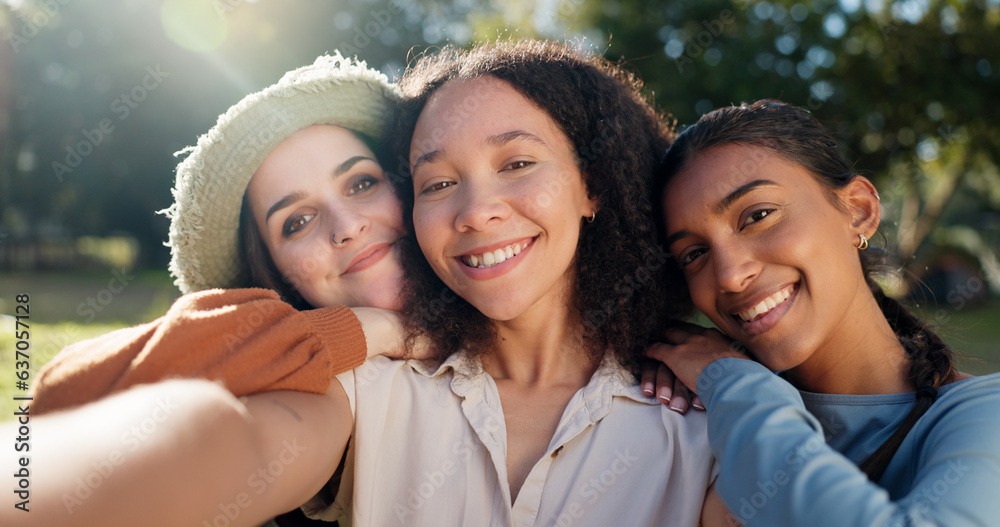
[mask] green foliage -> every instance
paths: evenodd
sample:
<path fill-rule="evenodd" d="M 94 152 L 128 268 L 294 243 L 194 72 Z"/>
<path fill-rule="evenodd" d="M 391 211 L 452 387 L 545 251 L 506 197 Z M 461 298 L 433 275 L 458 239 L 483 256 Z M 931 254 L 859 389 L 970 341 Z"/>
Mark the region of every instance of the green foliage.
<path fill-rule="evenodd" d="M 811 109 L 841 140 L 850 159 L 879 185 L 885 201 L 885 232 L 909 274 L 918 278 L 936 253 L 930 240 L 942 240 L 941 229 L 968 224 L 983 235 L 979 245 L 995 253 L 1000 203 L 1000 105 L 991 104 L 1000 87 L 1000 5 L 994 0 L 884 0 L 876 3 L 859 0 L 603 0 L 555 0 L 548 2 L 467 0 L 445 3 L 417 0 L 273 1 L 214 0 L 215 12 L 200 1 L 109 0 L 101 3 L 28 0 L 16 11 L 0 4 L 0 108 L 9 108 L 10 120 L 0 119 L 0 230 L 7 240 L 127 235 L 140 241 L 139 265 L 163 268 L 167 220 L 152 213 L 169 205 L 175 153 L 209 128 L 219 114 L 244 95 L 275 81 L 284 71 L 310 62 L 319 54 L 336 49 L 355 54 L 391 74 L 398 74 L 415 53 L 449 42 L 464 45 L 476 40 L 538 36 L 571 40 L 585 37 L 585 44 L 638 72 L 657 103 L 682 125 L 718 106 L 773 96 Z M 990 280 L 995 292 L 1000 291 L 1000 278 Z"/>

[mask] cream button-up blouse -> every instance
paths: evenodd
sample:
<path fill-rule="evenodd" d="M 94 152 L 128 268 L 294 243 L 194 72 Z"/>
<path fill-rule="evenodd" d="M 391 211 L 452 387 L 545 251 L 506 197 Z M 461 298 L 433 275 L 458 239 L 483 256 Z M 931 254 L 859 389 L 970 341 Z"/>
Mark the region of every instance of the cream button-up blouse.
<path fill-rule="evenodd" d="M 358 526 L 644 526 L 648 525 L 697 526 L 704 495 L 715 475 L 703 411 L 680 416 L 642 393 L 634 377 L 611 358 L 606 358 L 590 380 L 568 403 L 545 455 L 534 465 L 513 504 L 507 483 L 505 422 L 497 387 L 477 358 L 460 352 L 433 370 L 420 361 L 396 361 L 377 356 L 355 370 L 337 376 L 348 394 L 355 419 L 355 429 L 347 452 L 345 472 L 335 498 L 318 496 L 303 507 L 308 516 Z"/>

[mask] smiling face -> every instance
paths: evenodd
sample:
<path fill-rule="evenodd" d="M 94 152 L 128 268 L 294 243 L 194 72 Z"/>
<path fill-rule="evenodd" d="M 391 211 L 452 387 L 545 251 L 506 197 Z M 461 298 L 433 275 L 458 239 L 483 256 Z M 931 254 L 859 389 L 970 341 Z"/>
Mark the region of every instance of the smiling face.
<path fill-rule="evenodd" d="M 788 370 L 821 355 L 836 361 L 836 355 L 853 345 L 874 316 L 856 248 L 859 230 L 870 237 L 872 216 L 854 207 L 853 203 L 878 206 L 873 187 L 860 176 L 834 193 L 844 207 L 835 206 L 828 191 L 805 169 L 763 149 L 737 145 L 717 146 L 696 154 L 666 187 L 663 204 L 669 250 L 683 269 L 694 305 L 728 335 L 748 346 L 763 363 L 774 370 Z"/>
<path fill-rule="evenodd" d="M 370 149 L 352 132 L 336 126 L 318 125 L 300 130 L 285 139 L 268 155 L 249 183 L 247 190 L 250 207 L 268 252 L 282 276 L 293 284 L 306 301 L 315 307 L 335 305 L 364 306 L 398 309 L 403 272 L 396 243 L 404 233 L 400 203 Z"/>
<path fill-rule="evenodd" d="M 431 96 L 417 121 L 410 150 L 415 198 L 413 217 L 415 232 L 422 251 L 437 275 L 453 290 L 491 319 L 503 321 L 515 319 L 537 306 L 539 315 L 549 308 L 568 304 L 573 280 L 572 268 L 582 220 L 598 209 L 595 201 L 590 199 L 569 140 L 553 119 L 503 80 L 488 76 L 469 81 L 450 81 Z M 462 108 L 473 108 L 474 115 L 462 115 Z"/>

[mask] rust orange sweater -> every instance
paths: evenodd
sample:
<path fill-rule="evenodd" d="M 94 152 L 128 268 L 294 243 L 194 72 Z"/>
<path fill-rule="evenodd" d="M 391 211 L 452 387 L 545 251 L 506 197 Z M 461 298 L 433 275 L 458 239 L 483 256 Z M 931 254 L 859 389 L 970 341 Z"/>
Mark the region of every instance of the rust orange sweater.
<path fill-rule="evenodd" d="M 134 385 L 175 377 L 194 377 L 220 381 L 237 396 L 272 390 L 292 390 L 319 393 L 326 392 L 333 375 L 358 367 L 366 359 L 366 343 L 361 324 L 349 308 L 342 305 L 300 312 L 281 300 L 274 291 L 263 289 L 215 289 L 185 295 L 178 299 L 164 316 L 149 323 L 116 331 L 66 347 L 39 372 L 33 387 L 34 399 L 31 409 L 33 415 L 56 411 L 92 401 Z"/>

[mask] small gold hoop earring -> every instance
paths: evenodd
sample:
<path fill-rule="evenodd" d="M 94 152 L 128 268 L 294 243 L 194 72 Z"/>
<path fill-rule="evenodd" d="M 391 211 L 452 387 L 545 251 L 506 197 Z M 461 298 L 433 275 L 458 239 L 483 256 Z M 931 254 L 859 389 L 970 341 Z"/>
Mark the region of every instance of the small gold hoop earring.
<path fill-rule="evenodd" d="M 596 210 L 592 210 L 592 214 L 587 220 L 588 223 L 592 223 L 595 221 L 596 217 Z"/>
<path fill-rule="evenodd" d="M 869 245 L 868 240 L 864 235 L 859 233 L 860 241 L 855 247 L 859 250 L 863 251 L 868 248 Z"/>

